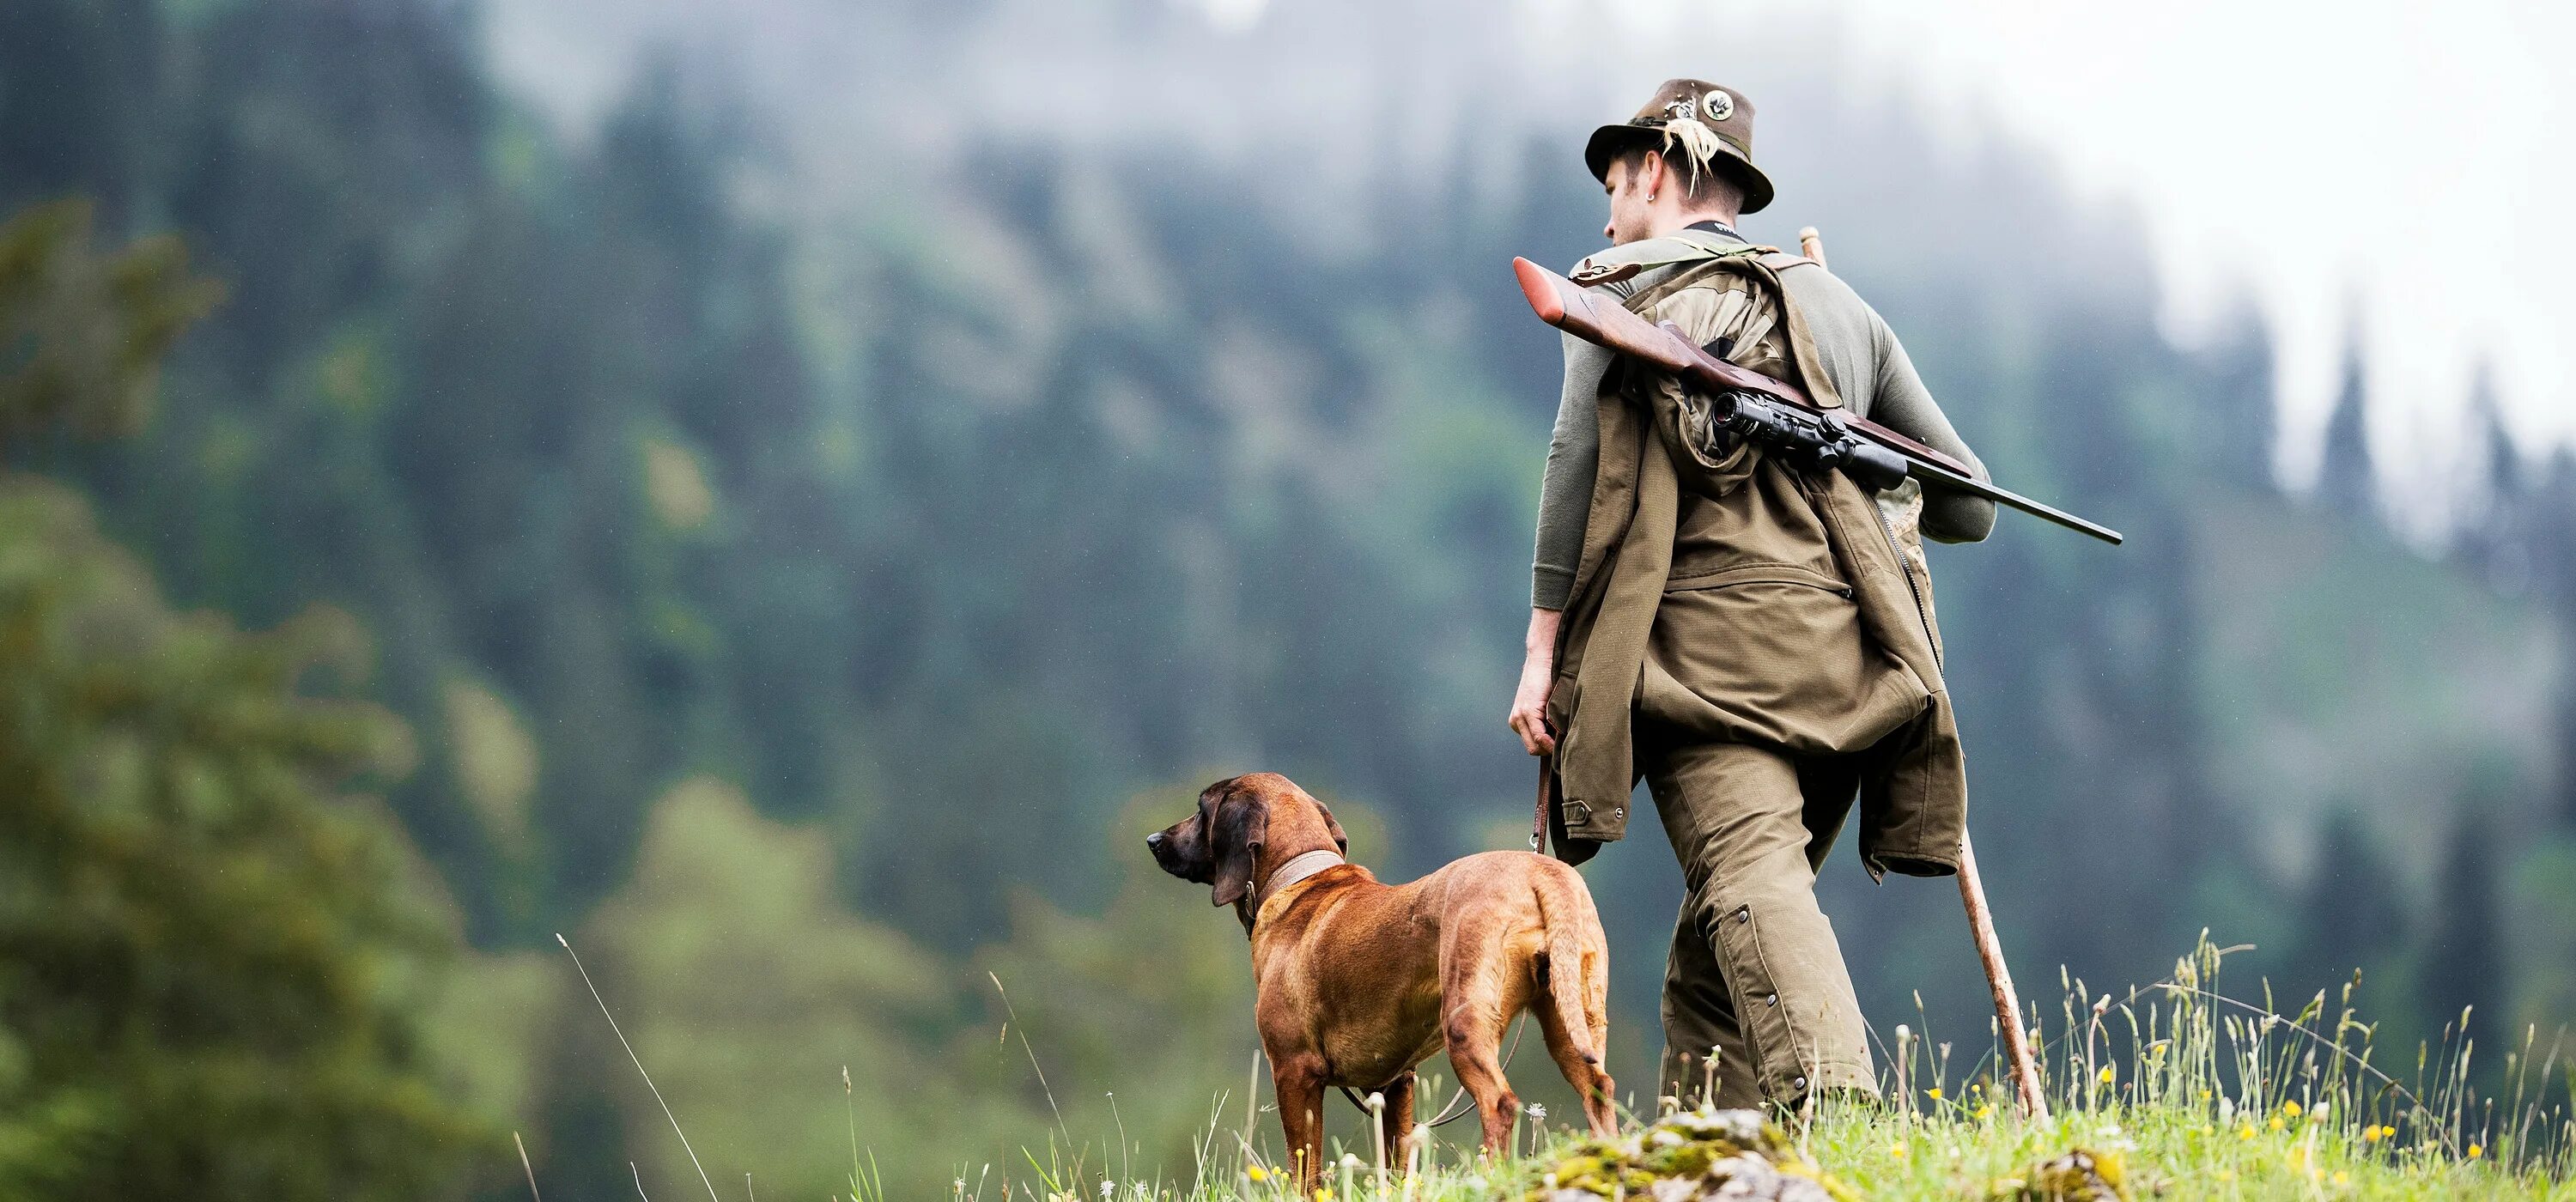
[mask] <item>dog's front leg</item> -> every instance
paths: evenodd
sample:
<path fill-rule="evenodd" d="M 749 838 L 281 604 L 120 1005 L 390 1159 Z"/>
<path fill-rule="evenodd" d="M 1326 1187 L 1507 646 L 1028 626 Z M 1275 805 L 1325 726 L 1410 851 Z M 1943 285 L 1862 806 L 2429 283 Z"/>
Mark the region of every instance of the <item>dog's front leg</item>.
<path fill-rule="evenodd" d="M 1273 1057 L 1274 1089 L 1286 1147 L 1300 1197 L 1310 1197 L 1322 1178 L 1323 1134 L 1322 1108 L 1325 1068 L 1321 1057 L 1310 1052 Z"/>

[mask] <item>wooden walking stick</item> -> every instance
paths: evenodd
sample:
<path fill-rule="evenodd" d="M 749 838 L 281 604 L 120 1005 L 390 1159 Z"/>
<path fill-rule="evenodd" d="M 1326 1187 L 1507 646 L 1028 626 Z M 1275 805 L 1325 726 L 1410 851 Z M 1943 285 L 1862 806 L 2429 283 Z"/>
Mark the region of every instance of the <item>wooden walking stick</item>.
<path fill-rule="evenodd" d="M 2044 1122 L 2049 1114 L 2042 1083 L 2018 1009 L 2018 1002 L 1979 877 L 1971 840 L 1963 829 L 1960 850 L 1958 881 L 1974 941 L 1990 987 L 2005 1051 L 2025 1115 Z"/>
<path fill-rule="evenodd" d="M 2041 1079 L 2018 1008 L 2018 1002 L 1982 886 L 1970 839 L 1963 829 L 1957 877 L 1973 939 L 1991 991 L 2005 1053 L 2022 1107 L 2027 1116 L 2044 1121 L 2049 1114 Z M 1823 267 L 1826 262 L 1819 231 L 1811 225 L 1799 231 L 1801 254 Z"/>

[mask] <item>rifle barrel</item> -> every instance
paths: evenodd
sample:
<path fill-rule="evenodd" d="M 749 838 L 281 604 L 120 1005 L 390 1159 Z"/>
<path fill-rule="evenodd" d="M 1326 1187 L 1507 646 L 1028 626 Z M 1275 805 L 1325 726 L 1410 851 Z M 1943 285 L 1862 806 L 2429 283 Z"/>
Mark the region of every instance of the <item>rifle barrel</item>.
<path fill-rule="evenodd" d="M 2119 532 L 2043 503 L 1908 455 L 1908 475 L 1922 482 L 1974 494 L 2115 545 L 2120 545 L 2124 538 Z"/>

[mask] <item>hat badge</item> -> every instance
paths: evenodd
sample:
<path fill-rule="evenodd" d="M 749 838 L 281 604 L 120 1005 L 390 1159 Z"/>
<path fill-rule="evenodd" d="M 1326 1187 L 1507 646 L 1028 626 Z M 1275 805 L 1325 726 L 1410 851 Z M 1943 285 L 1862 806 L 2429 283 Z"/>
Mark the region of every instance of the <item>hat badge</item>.
<path fill-rule="evenodd" d="M 1723 122 L 1732 116 L 1734 109 L 1734 99 L 1732 95 L 1722 90 L 1710 90 L 1701 101 L 1706 119 L 1712 122 Z"/>
<path fill-rule="evenodd" d="M 1667 120 L 1693 120 L 1696 105 L 1692 98 L 1685 96 L 1667 103 L 1666 110 Z"/>

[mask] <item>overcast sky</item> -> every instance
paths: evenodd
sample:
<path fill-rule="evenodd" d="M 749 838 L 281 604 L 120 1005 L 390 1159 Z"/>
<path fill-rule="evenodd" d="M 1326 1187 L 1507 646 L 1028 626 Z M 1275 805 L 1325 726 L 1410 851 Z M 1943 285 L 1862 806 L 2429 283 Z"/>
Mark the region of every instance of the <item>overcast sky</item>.
<path fill-rule="evenodd" d="M 1858 77 L 1886 74 L 1950 118 L 1965 148 L 2002 128 L 2044 148 L 2085 194 L 2128 202 L 2146 218 L 2165 280 L 2168 333 L 2191 342 L 2240 297 L 2253 296 L 2279 335 L 2283 472 L 2294 485 L 2311 481 L 2347 338 L 2358 333 L 2371 377 L 2372 431 L 2383 477 L 2401 492 L 2453 495 L 2471 444 L 2451 435 L 2478 363 L 2491 363 L 2508 424 L 2531 451 L 2576 442 L 2575 227 L 2565 202 L 2576 190 L 2576 67 L 2576 4 L 2518 0 L 2225 0 L 2109 4 L 2062 0 L 1836 0 L 1832 3 L 1539 0 L 1532 53 L 1583 58 L 1625 46 L 1687 74 L 1719 44 L 1717 29 L 1826 26 L 1822 43 L 1863 59 Z M 1206 0 L 1238 22 L 1257 0 Z"/>
<path fill-rule="evenodd" d="M 2533 444 L 2576 442 L 2575 231 L 2566 202 L 2576 190 L 2576 72 L 2565 59 L 2576 43 L 2576 5 L 2525 0 L 2334 0 L 2171 0 L 2156 4 L 2049 3 L 2042 0 L 1845 0 L 1852 34 L 1874 54 L 1910 65 L 1945 102 L 1988 112 L 2047 145 L 2085 186 L 2135 196 L 2150 221 L 2172 299 L 2171 328 L 2187 337 L 2233 288 L 2258 296 L 2282 335 L 2286 470 L 2294 481 L 2310 476 L 2347 323 L 2361 324 L 2379 406 L 2373 430 L 2385 471 L 2401 483 L 2434 483 L 2453 444 L 2438 428 L 2460 410 L 2474 365 L 2491 360 L 2511 427 Z M 2410 447 L 2437 447 L 2433 464 L 2409 463 Z"/>
<path fill-rule="evenodd" d="M 2532 451 L 2576 441 L 2576 286 L 2576 237 L 2560 202 L 2576 189 L 2570 68 L 2550 60 L 2576 46 L 2576 4 L 2524 0 L 2245 0 L 2107 4 L 2068 0 L 1410 0 L 1161 0 L 1202 18 L 1195 31 L 1128 19 L 1137 3 L 1064 6 L 1060 0 L 990 0 L 961 31 L 918 33 L 941 19 L 886 0 L 485 0 L 503 73 L 577 124 L 615 97 L 648 47 L 673 44 L 732 67 L 738 84 L 788 100 L 827 169 L 869 136 L 932 137 L 960 123 L 1013 121 L 1066 138 L 1182 133 L 1224 148 L 1302 138 L 1348 139 L 1392 104 L 1428 122 L 1461 120 L 1457 97 L 1515 96 L 1550 119 L 1630 107 L 1655 80 L 1685 73 L 1777 87 L 1787 77 L 1877 89 L 1923 107 L 1968 150 L 2002 135 L 2043 149 L 2082 193 L 2135 210 L 2147 220 L 2168 301 L 2167 331 L 2191 342 L 2240 297 L 2255 298 L 2279 337 L 2285 478 L 2309 481 L 2347 332 L 2358 332 L 2372 371 L 2373 438 L 2387 483 L 2418 498 L 2456 494 L 2467 445 L 2450 433 L 2477 363 L 2491 362 L 2510 425 Z"/>

